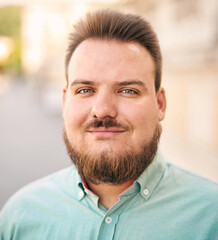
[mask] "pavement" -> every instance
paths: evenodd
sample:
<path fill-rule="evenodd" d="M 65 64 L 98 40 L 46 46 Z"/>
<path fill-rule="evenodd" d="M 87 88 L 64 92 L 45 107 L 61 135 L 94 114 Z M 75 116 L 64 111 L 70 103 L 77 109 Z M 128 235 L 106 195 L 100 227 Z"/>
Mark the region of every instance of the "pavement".
<path fill-rule="evenodd" d="M 11 195 L 22 186 L 34 180 L 65 167 L 69 166 L 71 163 L 67 155 L 64 144 L 62 140 L 62 131 L 63 121 L 60 113 L 54 112 L 48 112 L 42 100 L 41 102 L 32 86 L 21 80 L 5 79 L 5 84 L 1 79 L 0 108 L 0 208 Z"/>

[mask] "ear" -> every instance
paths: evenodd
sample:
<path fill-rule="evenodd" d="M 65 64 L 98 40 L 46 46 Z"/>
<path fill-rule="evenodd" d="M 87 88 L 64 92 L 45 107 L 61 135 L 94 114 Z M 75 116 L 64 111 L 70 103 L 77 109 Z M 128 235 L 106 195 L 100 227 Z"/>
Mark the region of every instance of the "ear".
<path fill-rule="evenodd" d="M 160 87 L 160 88 L 156 94 L 157 96 L 157 101 L 159 113 L 158 119 L 159 117 L 159 121 L 161 121 L 165 118 L 166 108 L 166 99 L 165 92 L 164 88 Z"/>
<path fill-rule="evenodd" d="M 64 111 L 66 99 L 67 90 L 67 86 L 63 88 L 62 93 L 62 114 L 64 117 Z"/>

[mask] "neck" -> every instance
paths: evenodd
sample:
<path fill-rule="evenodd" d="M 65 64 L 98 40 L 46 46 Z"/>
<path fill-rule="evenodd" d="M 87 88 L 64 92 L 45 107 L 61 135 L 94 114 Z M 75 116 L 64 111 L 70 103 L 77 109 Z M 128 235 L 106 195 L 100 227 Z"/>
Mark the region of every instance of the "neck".
<path fill-rule="evenodd" d="M 89 182 L 87 182 L 88 188 L 96 194 L 99 198 L 99 203 L 105 207 L 106 209 L 110 209 L 119 199 L 119 195 L 122 193 L 134 183 L 134 180 L 130 180 L 120 185 L 115 185 L 103 183 L 97 185 Z"/>

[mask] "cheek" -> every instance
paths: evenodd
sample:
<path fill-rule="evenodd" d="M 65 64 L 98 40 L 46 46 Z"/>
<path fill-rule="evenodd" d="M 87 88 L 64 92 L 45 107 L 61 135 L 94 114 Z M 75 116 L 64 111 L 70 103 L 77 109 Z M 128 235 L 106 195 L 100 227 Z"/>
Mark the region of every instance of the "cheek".
<path fill-rule="evenodd" d="M 133 133 L 133 137 L 135 141 L 139 141 L 145 138 L 149 139 L 148 140 L 152 137 L 153 133 L 156 128 L 158 120 L 158 111 L 155 102 L 151 101 L 147 101 L 147 102 L 140 103 L 128 104 L 123 112 L 124 117 L 132 127 Z"/>
<path fill-rule="evenodd" d="M 158 119 L 158 111 L 156 102 L 148 99 L 147 101 L 143 100 L 145 101 L 134 102 L 132 105 L 130 101 L 119 108 L 122 109 L 122 113 L 130 123 L 137 126 L 138 125 L 146 125 L 146 123 L 156 122 Z"/>
<path fill-rule="evenodd" d="M 67 101 L 66 102 L 64 109 L 64 116 L 65 124 L 68 125 L 68 128 L 79 128 L 86 120 L 89 115 L 89 106 L 88 104 L 84 104 L 82 101 L 74 100 L 71 99 Z"/>

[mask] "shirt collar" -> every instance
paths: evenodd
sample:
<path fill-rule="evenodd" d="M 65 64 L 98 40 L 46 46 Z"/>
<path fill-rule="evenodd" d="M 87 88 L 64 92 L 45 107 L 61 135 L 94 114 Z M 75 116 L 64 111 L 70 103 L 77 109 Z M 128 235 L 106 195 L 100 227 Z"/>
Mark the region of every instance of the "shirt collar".
<path fill-rule="evenodd" d="M 75 165 L 72 165 L 71 168 L 70 178 L 69 180 L 70 188 L 72 189 L 72 193 L 74 197 L 80 201 L 81 200 L 84 198 L 86 193 L 85 194 L 85 189 L 84 189 L 82 180 L 79 174 Z"/>
<path fill-rule="evenodd" d="M 166 168 L 166 163 L 163 158 L 162 154 L 158 151 L 157 152 L 152 162 L 144 171 L 139 177 L 136 181 L 140 186 L 140 192 L 142 196 L 145 200 L 148 200 L 154 190 L 155 189 L 162 178 L 164 172 Z"/>
<path fill-rule="evenodd" d="M 143 172 L 135 182 L 137 184 L 133 184 L 127 191 L 126 190 L 122 196 L 129 194 L 132 194 L 137 192 L 140 191 L 140 193 L 145 200 L 149 199 L 152 193 L 160 181 L 166 168 L 166 163 L 163 158 L 162 154 L 158 151 L 157 152 L 152 162 Z M 75 171 L 74 180 L 77 186 L 77 190 L 76 192 L 77 198 L 79 201 L 83 199 L 84 198 L 86 194 L 86 190 L 83 184 L 83 182 L 80 176 L 77 171 Z"/>

